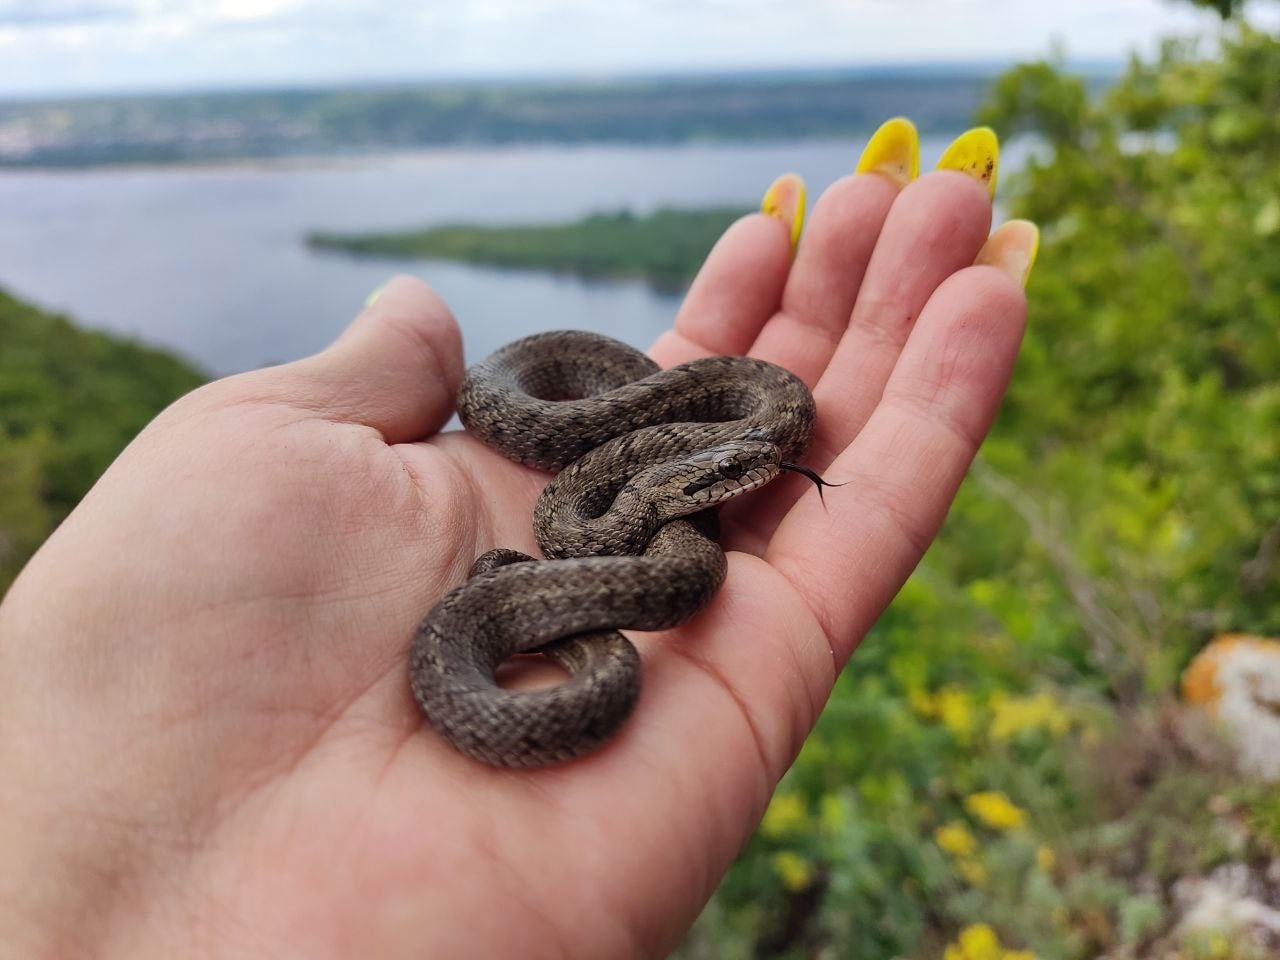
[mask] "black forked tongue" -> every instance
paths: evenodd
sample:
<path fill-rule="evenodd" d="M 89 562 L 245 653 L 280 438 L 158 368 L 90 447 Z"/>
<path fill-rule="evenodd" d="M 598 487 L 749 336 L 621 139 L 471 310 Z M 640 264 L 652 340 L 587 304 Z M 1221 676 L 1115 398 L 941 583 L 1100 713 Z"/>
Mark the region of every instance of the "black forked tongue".
<path fill-rule="evenodd" d="M 782 461 L 779 466 L 785 470 L 802 474 L 813 482 L 818 490 L 820 498 L 825 508 L 825 500 L 823 493 L 823 487 L 839 487 L 845 485 L 844 483 L 833 483 L 826 481 L 814 471 L 806 467 L 800 465 Z"/>

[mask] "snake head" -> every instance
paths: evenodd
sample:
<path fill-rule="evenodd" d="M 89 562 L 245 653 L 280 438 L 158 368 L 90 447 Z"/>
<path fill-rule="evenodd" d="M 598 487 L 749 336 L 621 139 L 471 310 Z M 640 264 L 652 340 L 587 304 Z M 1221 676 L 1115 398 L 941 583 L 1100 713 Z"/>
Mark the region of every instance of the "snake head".
<path fill-rule="evenodd" d="M 694 452 L 679 459 L 645 471 L 636 477 L 649 487 L 649 497 L 664 518 L 671 519 L 719 505 L 735 497 L 759 488 L 777 476 L 781 469 L 781 451 L 775 444 L 766 441 L 745 439 L 728 442 Z"/>

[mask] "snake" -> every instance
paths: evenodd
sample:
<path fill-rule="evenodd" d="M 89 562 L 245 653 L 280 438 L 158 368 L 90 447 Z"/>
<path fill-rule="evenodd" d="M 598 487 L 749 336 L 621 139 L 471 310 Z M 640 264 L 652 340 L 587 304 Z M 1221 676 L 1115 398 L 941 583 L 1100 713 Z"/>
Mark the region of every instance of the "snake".
<path fill-rule="evenodd" d="M 457 411 L 464 430 L 513 461 L 554 474 L 537 499 L 531 524 L 544 560 L 509 549 L 491 550 L 474 561 L 466 581 L 444 595 L 423 619 L 410 644 L 410 688 L 430 725 L 462 754 L 498 767 L 536 767 L 572 760 L 598 748 L 615 735 L 634 709 L 641 689 L 641 663 L 635 647 L 619 630 L 656 631 L 682 624 L 708 604 L 726 577 L 727 561 L 717 541 L 716 507 L 794 469 L 823 486 L 817 474 L 795 464 L 812 437 L 816 412 L 811 392 L 797 376 L 770 362 L 742 356 L 709 356 L 663 370 L 642 352 L 610 337 L 583 331 L 554 331 L 517 339 L 468 369 L 458 392 Z M 499 665 L 518 654 L 542 655 L 567 671 L 569 679 L 541 690 L 507 690 L 495 678 Z"/>

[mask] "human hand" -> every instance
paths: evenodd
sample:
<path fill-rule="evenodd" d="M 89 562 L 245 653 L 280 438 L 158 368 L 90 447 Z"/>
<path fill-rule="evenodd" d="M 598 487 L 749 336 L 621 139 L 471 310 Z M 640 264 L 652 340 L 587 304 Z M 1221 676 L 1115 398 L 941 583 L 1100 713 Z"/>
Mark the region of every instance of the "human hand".
<path fill-rule="evenodd" d="M 779 483 L 725 513 L 730 576 L 710 607 L 681 629 L 639 637 L 645 687 L 634 715 L 606 748 L 573 764 L 533 771 L 495 770 L 458 755 L 426 726 L 407 686 L 407 647 L 419 619 L 483 551 L 499 545 L 531 549 L 530 508 L 546 476 L 510 463 L 462 433 L 442 433 L 462 370 L 460 338 L 446 306 L 418 281 L 397 278 L 329 350 L 309 359 L 220 381 L 179 400 L 138 437 L 31 562 L 0 607 L 0 936 L 19 955 L 660 956 L 680 939 L 751 832 L 854 647 L 904 581 L 933 537 L 1008 384 L 1026 309 L 1016 269 L 970 265 L 1027 241 L 1006 230 L 988 242 L 990 199 L 975 180 L 944 170 L 905 187 L 874 173 L 843 178 L 819 201 L 793 263 L 784 226 L 761 214 L 737 222 L 709 257 L 672 330 L 652 350 L 664 366 L 707 354 L 748 352 L 788 367 L 813 386 L 820 419 L 806 463 L 847 484 L 822 507 L 815 493 Z"/>

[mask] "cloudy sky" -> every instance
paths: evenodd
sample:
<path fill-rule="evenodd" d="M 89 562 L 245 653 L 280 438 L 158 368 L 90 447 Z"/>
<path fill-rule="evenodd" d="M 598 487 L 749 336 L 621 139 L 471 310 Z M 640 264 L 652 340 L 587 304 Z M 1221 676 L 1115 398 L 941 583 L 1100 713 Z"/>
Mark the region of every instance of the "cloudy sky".
<path fill-rule="evenodd" d="M 591 75 L 743 68 L 848 66 L 913 61 L 1004 60 L 1045 53 L 1056 39 L 1073 59 L 1116 59 L 1132 48 L 1151 49 L 1156 36 L 1213 22 L 1207 15 L 1171 0 L 1073 0 L 1059 4 L 1026 0 L 423 0 L 0 0 L 0 96 L 72 92 L 395 79 Z"/>

